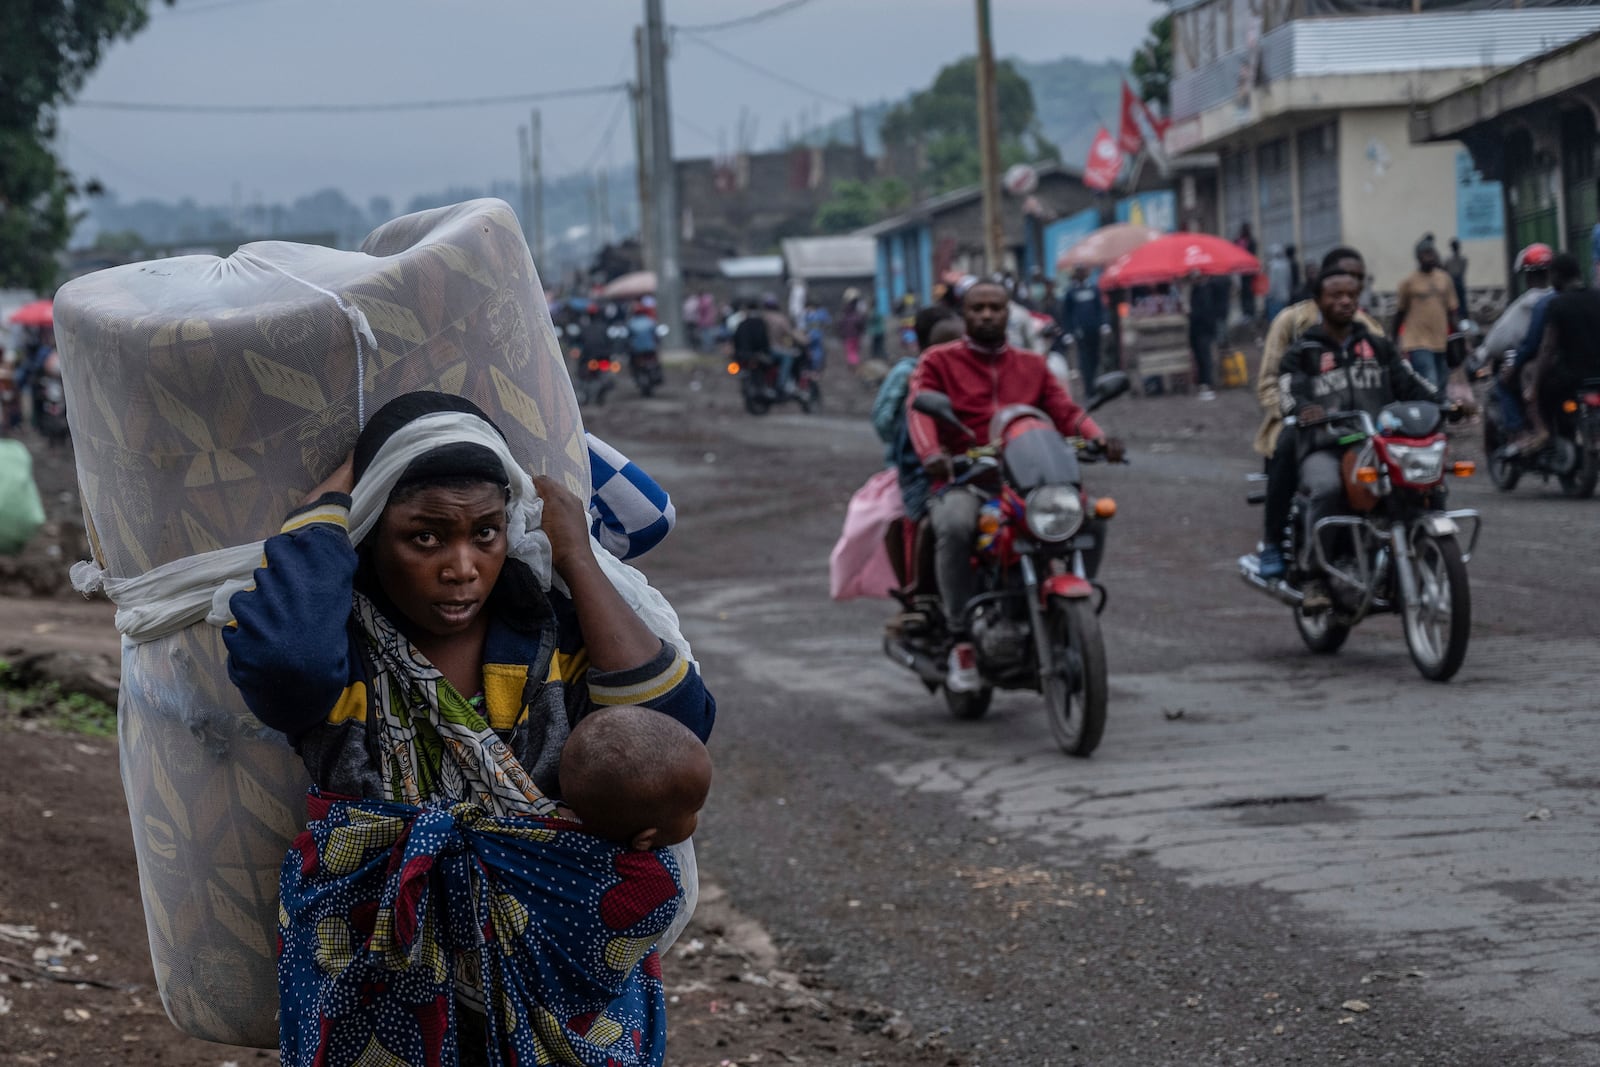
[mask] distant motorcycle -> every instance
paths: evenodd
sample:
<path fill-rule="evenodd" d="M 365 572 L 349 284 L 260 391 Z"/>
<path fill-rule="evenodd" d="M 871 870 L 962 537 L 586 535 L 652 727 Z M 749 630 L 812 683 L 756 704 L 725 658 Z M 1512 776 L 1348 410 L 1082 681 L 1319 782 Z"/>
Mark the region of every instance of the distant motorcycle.
<path fill-rule="evenodd" d="M 959 719 L 978 719 L 988 712 L 995 688 L 1041 691 L 1051 731 L 1063 752 L 1088 757 L 1102 740 L 1107 710 L 1106 658 L 1098 618 L 1108 596 L 1095 579 L 1105 521 L 1116 514 L 1113 500 L 1091 498 L 1083 488 L 1080 464 L 1102 458 L 1092 443 L 1063 437 L 1043 411 L 1017 404 L 998 411 L 991 423 L 990 444 L 954 457 L 955 485 L 974 485 L 993 496 L 980 512 L 975 558 L 980 590 L 965 608 L 966 628 L 976 648 L 982 686 L 974 692 L 944 691 L 947 708 Z M 914 672 L 932 693 L 943 687 L 950 632 L 933 567 L 933 534 L 927 518 L 909 532 L 903 519 L 888 534 L 901 585 L 893 594 L 904 609 L 887 627 L 883 648 L 890 659 Z M 943 393 L 921 392 L 912 397 L 913 408 L 970 435 Z M 1129 390 L 1130 381 L 1121 373 L 1101 377 L 1090 411 Z"/>
<path fill-rule="evenodd" d="M 1592 497 L 1600 480 L 1600 379 L 1588 379 L 1560 400 L 1554 424 L 1547 428 L 1550 436 L 1546 445 L 1536 453 L 1524 454 L 1509 449 L 1499 404 L 1487 404 L 1484 419 L 1484 445 L 1489 475 L 1496 487 L 1507 492 L 1514 490 L 1524 474 L 1537 474 L 1546 482 L 1554 476 L 1567 496 L 1585 498 Z M 1504 353 L 1497 373 L 1515 353 Z"/>
<path fill-rule="evenodd" d="M 628 358 L 628 366 L 635 385 L 642 397 L 649 398 L 655 389 L 664 383 L 664 374 L 658 349 L 644 352 L 630 351 Z M 669 329 L 665 324 L 655 326 L 655 333 L 659 341 L 667 336 Z"/>
<path fill-rule="evenodd" d="M 1399 612 L 1410 656 L 1423 677 L 1441 682 L 1453 677 L 1464 661 L 1471 630 L 1471 601 L 1467 566 L 1478 537 L 1481 519 L 1474 509 L 1442 510 L 1445 475 L 1470 476 L 1475 466 L 1469 462 L 1448 463 L 1443 409 L 1431 402 L 1399 402 L 1384 407 L 1375 420 L 1364 411 L 1337 412 L 1297 423 L 1303 431 L 1324 426 L 1344 432 L 1346 508 L 1308 527 L 1307 496 L 1296 497 L 1284 554 L 1290 569 L 1283 580 L 1263 579 L 1258 555 L 1239 559 L 1240 574 L 1248 584 L 1291 607 L 1300 637 L 1312 652 L 1331 655 L 1343 645 L 1353 627 L 1372 614 Z M 1310 612 L 1303 608 L 1305 585 L 1312 580 L 1326 581 L 1332 608 Z M 1264 491 L 1250 495 L 1250 503 L 1264 503 Z"/>
<path fill-rule="evenodd" d="M 794 380 L 787 384 L 780 382 L 781 362 L 775 355 L 761 354 L 750 357 L 733 356 L 727 366 L 727 373 L 738 380 L 745 408 L 751 415 L 765 415 L 775 405 L 791 401 L 796 403 L 804 413 L 811 413 L 821 408 L 822 398 L 818 376 L 802 352 L 794 358 Z"/>
<path fill-rule="evenodd" d="M 623 326 L 613 325 L 600 330 L 597 323 L 591 323 L 587 330 L 575 324 L 567 326 L 570 355 L 574 362 L 573 373 L 574 392 L 580 405 L 603 405 L 607 394 L 615 387 L 615 377 L 622 369 L 622 360 L 615 355 L 619 339 L 625 344 L 627 331 Z"/>

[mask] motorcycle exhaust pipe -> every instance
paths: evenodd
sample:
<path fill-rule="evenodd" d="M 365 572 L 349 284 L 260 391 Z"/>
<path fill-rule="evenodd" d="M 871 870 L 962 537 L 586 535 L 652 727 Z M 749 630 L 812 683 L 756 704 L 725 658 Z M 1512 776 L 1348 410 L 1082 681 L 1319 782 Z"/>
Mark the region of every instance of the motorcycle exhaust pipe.
<path fill-rule="evenodd" d="M 898 643 L 891 637 L 885 636 L 883 643 L 884 652 L 892 661 L 912 671 L 924 682 L 930 684 L 941 684 L 945 679 L 945 671 L 943 666 L 932 657 L 925 654 L 915 652 Z"/>
<path fill-rule="evenodd" d="M 1290 607 L 1297 607 L 1302 603 L 1303 597 L 1301 593 L 1281 581 L 1269 581 L 1261 577 L 1255 564 L 1251 557 L 1242 557 L 1239 561 L 1240 575 L 1247 585 L 1276 599 Z"/>

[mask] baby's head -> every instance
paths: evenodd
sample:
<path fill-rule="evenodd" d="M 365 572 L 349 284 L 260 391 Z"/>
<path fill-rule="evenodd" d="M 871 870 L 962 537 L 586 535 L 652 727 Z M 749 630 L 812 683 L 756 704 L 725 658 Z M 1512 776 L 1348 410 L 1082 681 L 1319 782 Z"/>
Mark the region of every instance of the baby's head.
<path fill-rule="evenodd" d="M 586 832 L 638 850 L 652 850 L 678 843 L 692 836 L 711 783 L 711 762 L 706 748 L 688 728 L 660 712 L 633 706 L 601 708 L 580 720 L 563 748 L 559 771 L 562 800 L 581 820 Z"/>

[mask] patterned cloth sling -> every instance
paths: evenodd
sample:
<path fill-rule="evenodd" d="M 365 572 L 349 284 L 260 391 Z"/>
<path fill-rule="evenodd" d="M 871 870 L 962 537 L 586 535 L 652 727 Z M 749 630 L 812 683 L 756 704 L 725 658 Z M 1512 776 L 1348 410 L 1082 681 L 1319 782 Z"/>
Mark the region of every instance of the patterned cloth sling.
<path fill-rule="evenodd" d="M 313 790 L 308 800 L 309 827 L 296 839 L 280 870 L 280 1050 L 285 1067 L 456 1067 L 460 1062 L 457 992 L 461 961 L 481 982 L 486 1063 L 494 1067 L 555 1064 L 589 1067 L 661 1067 L 665 1049 L 665 998 L 656 944 L 685 903 L 680 868 L 671 851 L 637 852 L 582 832 L 578 824 L 561 818 L 482 717 L 365 597 L 357 596 L 354 609 L 372 664 L 372 698 L 389 801 L 334 798 Z"/>

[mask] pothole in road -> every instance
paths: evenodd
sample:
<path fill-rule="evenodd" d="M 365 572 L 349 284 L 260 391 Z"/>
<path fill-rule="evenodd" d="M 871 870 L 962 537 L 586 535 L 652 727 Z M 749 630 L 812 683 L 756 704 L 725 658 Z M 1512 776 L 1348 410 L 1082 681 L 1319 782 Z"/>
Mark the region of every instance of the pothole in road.
<path fill-rule="evenodd" d="M 1331 823 L 1353 821 L 1360 817 L 1352 807 L 1327 801 L 1327 794 L 1287 794 L 1253 797 L 1230 798 L 1197 805 L 1200 810 L 1234 811 L 1238 813 L 1238 821 L 1243 824 L 1257 826 L 1293 825 L 1313 823 Z"/>

